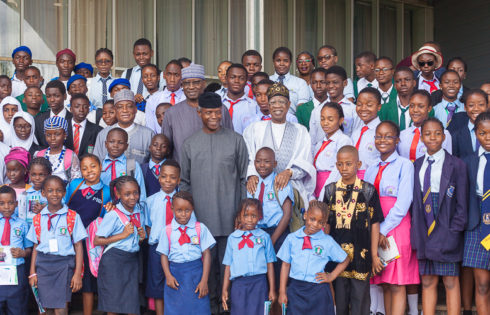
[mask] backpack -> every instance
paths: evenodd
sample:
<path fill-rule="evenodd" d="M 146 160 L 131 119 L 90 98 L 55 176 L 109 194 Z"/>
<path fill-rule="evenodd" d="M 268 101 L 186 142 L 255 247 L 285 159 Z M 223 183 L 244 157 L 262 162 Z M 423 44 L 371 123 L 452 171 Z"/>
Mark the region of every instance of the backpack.
<path fill-rule="evenodd" d="M 129 81 L 131 77 L 133 69 L 134 68 L 128 68 L 126 72 L 125 78 Z"/>
<path fill-rule="evenodd" d="M 67 220 L 67 228 L 70 235 L 71 237 L 72 235 L 76 219 L 76 212 L 70 209 L 68 209 L 66 220 Z M 36 236 L 38 243 L 41 241 L 41 215 L 40 213 L 36 215 L 35 215 L 33 219 L 33 223 L 35 230 Z"/>
<path fill-rule="evenodd" d="M 112 247 L 111 245 L 116 243 L 113 243 L 104 248 L 104 246 L 96 246 L 94 243 L 95 237 L 103 218 L 99 217 L 91 222 L 87 228 L 87 232 L 88 236 L 85 241 L 86 241 L 86 246 L 89 266 L 91 272 L 94 277 L 98 277 L 98 270 L 101 258 L 104 252 Z M 121 211 L 116 208 L 112 211 L 115 211 L 124 226 L 129 223 L 128 218 Z"/>
<path fill-rule="evenodd" d="M 170 253 L 171 243 L 171 230 L 172 232 L 171 224 L 168 224 L 166 227 L 166 232 L 168 240 L 169 246 L 169 251 Z M 200 239 L 201 227 L 200 222 L 196 221 L 196 223 L 195 227 L 199 243 L 200 246 Z"/>
<path fill-rule="evenodd" d="M 126 175 L 134 177 L 135 170 L 136 166 L 136 162 L 135 159 L 129 158 L 127 158 L 126 163 Z"/>
<path fill-rule="evenodd" d="M 72 163 L 73 151 L 69 149 L 66 149 L 65 154 L 64 160 L 64 164 L 65 170 L 67 170 L 71 168 Z M 39 157 L 44 157 L 45 153 L 47 149 L 43 149 L 43 150 L 38 151 L 36 156 Z"/>
<path fill-rule="evenodd" d="M 305 205 L 303 200 L 298 190 L 292 187 L 294 198 L 292 207 L 291 220 L 289 225 L 290 233 L 294 232 L 303 226 L 304 226 L 304 220 L 303 216 L 305 211 Z M 278 198 L 278 191 L 274 184 L 274 192 L 277 201 L 281 209 L 283 208 Z"/>

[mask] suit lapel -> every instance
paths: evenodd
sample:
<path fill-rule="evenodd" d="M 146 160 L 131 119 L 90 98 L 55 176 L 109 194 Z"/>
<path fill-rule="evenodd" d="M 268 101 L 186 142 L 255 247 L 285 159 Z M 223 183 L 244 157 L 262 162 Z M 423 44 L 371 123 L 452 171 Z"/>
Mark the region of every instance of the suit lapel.
<path fill-rule="evenodd" d="M 87 148 L 90 143 L 89 144 L 89 140 L 93 131 L 93 127 L 91 123 L 87 120 L 86 123 L 85 128 L 80 144 L 80 154 L 83 154 L 87 152 Z"/>
<path fill-rule="evenodd" d="M 439 209 L 441 205 L 445 194 L 448 188 L 449 183 L 450 181 L 450 177 L 453 172 L 454 165 L 453 165 L 451 156 L 445 151 L 445 157 L 442 169 L 440 185 L 439 192 Z"/>

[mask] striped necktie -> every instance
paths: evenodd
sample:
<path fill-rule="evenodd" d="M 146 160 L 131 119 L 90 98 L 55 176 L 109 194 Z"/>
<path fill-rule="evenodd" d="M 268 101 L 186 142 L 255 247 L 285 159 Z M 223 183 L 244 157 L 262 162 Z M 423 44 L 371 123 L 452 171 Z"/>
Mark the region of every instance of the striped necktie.
<path fill-rule="evenodd" d="M 431 180 L 430 182 L 431 168 L 432 165 L 435 161 L 432 159 L 427 159 L 427 164 L 428 162 L 427 168 L 424 175 L 423 194 L 423 201 L 425 218 L 428 230 L 428 235 L 431 234 L 435 226 L 435 218 L 433 200 L 431 194 Z"/>

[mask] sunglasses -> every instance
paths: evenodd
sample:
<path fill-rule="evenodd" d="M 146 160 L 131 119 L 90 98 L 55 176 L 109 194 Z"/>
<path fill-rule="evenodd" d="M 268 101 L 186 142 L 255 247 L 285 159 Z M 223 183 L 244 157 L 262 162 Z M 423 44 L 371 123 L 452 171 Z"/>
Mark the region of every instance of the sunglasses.
<path fill-rule="evenodd" d="M 434 61 L 422 62 L 419 61 L 418 64 L 420 67 L 424 67 L 425 65 L 429 66 L 429 67 L 434 65 Z"/>

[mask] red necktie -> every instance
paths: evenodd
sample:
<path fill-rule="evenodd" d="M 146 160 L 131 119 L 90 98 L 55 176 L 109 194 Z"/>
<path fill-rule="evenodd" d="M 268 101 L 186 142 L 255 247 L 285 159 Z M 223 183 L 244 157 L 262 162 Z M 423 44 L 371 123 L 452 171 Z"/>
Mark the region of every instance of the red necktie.
<path fill-rule="evenodd" d="M 272 117 L 263 115 L 261 119 L 263 121 L 267 121 L 272 119 L 270 118 Z"/>
<path fill-rule="evenodd" d="M 420 137 L 420 130 L 417 128 L 415 128 L 414 133 L 414 135 L 410 148 L 409 158 L 413 163 L 416 159 L 416 152 L 418 144 Z"/>
<path fill-rule="evenodd" d="M 242 100 L 240 99 L 239 99 L 235 101 L 229 100 L 228 101 L 230 104 L 229 113 L 231 118 L 233 118 L 233 109 L 234 105 L 240 102 Z"/>
<path fill-rule="evenodd" d="M 107 167 L 105 170 L 106 172 L 109 168 L 113 168 L 111 170 L 111 180 L 114 180 L 116 177 L 116 166 L 115 164 L 117 160 L 111 160 L 111 162 Z"/>
<path fill-rule="evenodd" d="M 190 239 L 188 235 L 186 234 L 187 226 L 183 229 L 180 226 L 178 229 L 181 233 L 181 235 L 179 239 L 179 243 L 181 246 L 186 243 L 190 243 Z"/>
<path fill-rule="evenodd" d="M 253 99 L 254 95 L 253 94 L 252 85 L 249 83 L 247 83 L 247 84 L 249 88 L 248 97 L 252 99 Z"/>
<path fill-rule="evenodd" d="M 132 224 L 137 228 L 141 227 L 140 221 L 138 217 L 138 214 L 131 214 L 130 216 L 130 220 L 131 224 Z"/>
<path fill-rule="evenodd" d="M 85 197 L 86 197 L 86 196 L 89 192 L 91 195 L 95 195 L 95 194 L 94 190 L 90 187 L 86 187 L 88 188 L 81 189 L 82 196 Z"/>
<path fill-rule="evenodd" d="M 363 126 L 365 127 L 362 127 L 360 135 L 355 147 L 356 147 L 357 150 L 359 150 L 359 148 L 363 134 L 370 128 L 367 126 Z"/>
<path fill-rule="evenodd" d="M 244 249 L 245 243 L 249 248 L 253 248 L 254 247 L 254 243 L 253 242 L 250 238 L 252 235 L 252 233 L 249 233 L 246 237 L 243 233 L 242 238 L 242 239 L 238 245 L 238 249 L 241 250 L 243 247 Z"/>
<path fill-rule="evenodd" d="M 328 144 L 332 142 L 331 138 L 330 140 L 326 141 L 323 141 L 323 142 L 319 150 L 316 154 L 314 158 L 313 164 L 316 169 L 316 163 L 317 159 L 321 152 L 325 149 Z"/>
<path fill-rule="evenodd" d="M 167 203 L 166 204 L 166 225 L 172 224 L 171 223 L 171 222 L 173 218 L 173 213 L 171 207 L 171 203 L 170 196 L 166 196 Z"/>
<path fill-rule="evenodd" d="M 261 204 L 263 203 L 263 198 L 265 187 L 265 185 L 263 181 L 260 186 L 259 198 L 258 198 Z"/>
<path fill-rule="evenodd" d="M 438 88 L 435 84 L 435 80 L 430 81 L 426 80 L 424 80 L 422 81 L 430 86 L 430 93 L 432 93 L 437 90 L 438 90 Z"/>
<path fill-rule="evenodd" d="M 381 163 L 380 163 L 378 172 L 375 179 L 374 185 L 379 195 L 380 191 L 380 183 L 382 176 L 382 174 L 384 170 L 390 163 L 389 162 L 382 166 L 381 167 Z"/>
<path fill-rule="evenodd" d="M 170 103 L 172 106 L 175 105 L 175 93 L 172 92 L 171 95 Z"/>
<path fill-rule="evenodd" d="M 81 125 L 77 124 L 74 124 L 75 129 L 74 136 L 74 141 L 73 139 L 74 145 L 74 151 L 76 154 L 77 156 L 79 153 L 80 141 L 80 131 Z"/>
<path fill-rule="evenodd" d="M 160 172 L 160 166 L 159 164 L 155 164 L 154 167 L 155 170 L 154 171 L 155 175 L 159 176 Z"/>
<path fill-rule="evenodd" d="M 4 246 L 9 246 L 10 244 L 10 233 L 11 227 L 10 222 L 9 222 L 11 218 L 9 217 L 4 217 L 5 221 L 4 228 L 1 240 L 1 244 Z"/>
<path fill-rule="evenodd" d="M 311 241 L 311 237 L 309 236 L 304 236 L 304 240 L 302 248 L 302 250 L 308 249 L 312 249 Z"/>
<path fill-rule="evenodd" d="M 53 215 L 48 215 L 48 231 L 50 231 L 52 225 L 51 220 L 59 214 L 51 214 Z"/>

